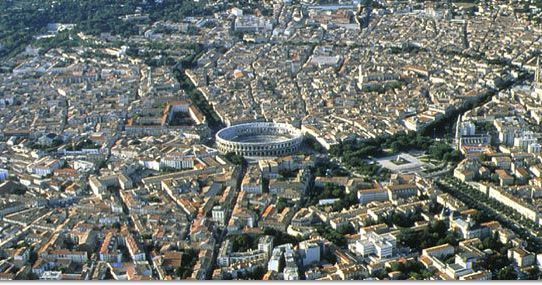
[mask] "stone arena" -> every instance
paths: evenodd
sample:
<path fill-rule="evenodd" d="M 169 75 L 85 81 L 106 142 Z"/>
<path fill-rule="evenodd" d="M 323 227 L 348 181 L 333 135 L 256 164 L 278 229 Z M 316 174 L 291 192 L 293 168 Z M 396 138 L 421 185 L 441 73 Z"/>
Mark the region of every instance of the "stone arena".
<path fill-rule="evenodd" d="M 233 152 L 237 154 L 249 157 L 268 156 L 281 156 L 295 153 L 299 148 L 303 139 L 303 135 L 301 131 L 291 125 L 282 123 L 261 122 L 255 123 L 247 123 L 231 126 L 220 130 L 216 135 L 216 140 L 217 146 L 220 152 L 225 153 Z"/>

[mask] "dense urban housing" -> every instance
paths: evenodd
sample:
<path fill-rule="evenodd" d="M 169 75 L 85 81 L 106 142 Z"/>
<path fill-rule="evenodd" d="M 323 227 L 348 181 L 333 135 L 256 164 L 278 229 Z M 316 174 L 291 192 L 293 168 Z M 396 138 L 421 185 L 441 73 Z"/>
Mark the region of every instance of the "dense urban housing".
<path fill-rule="evenodd" d="M 14 0 L 0 2 L 0 280 L 113 280 L 132 281 L 169 280 L 368 280 L 429 280 L 436 281 L 541 280 L 542 259 L 542 0 L 277 0 L 255 1 L 211 0 Z"/>

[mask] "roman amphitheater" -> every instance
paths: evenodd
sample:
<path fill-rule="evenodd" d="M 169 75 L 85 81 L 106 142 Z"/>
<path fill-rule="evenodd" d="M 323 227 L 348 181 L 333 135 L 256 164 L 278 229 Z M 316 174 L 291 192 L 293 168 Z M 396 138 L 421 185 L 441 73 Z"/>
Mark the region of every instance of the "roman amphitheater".
<path fill-rule="evenodd" d="M 216 141 L 219 151 L 223 153 L 233 152 L 239 155 L 250 157 L 275 156 L 281 156 L 295 153 L 299 148 L 303 139 L 303 135 L 300 130 L 288 124 L 267 122 L 257 122 L 253 123 L 247 123 L 231 126 L 220 130 L 216 135 Z"/>

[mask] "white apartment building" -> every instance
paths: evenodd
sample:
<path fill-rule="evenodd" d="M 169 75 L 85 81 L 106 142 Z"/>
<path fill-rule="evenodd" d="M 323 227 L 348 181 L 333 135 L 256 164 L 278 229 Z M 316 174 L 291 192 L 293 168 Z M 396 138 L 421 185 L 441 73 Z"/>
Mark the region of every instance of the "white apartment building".
<path fill-rule="evenodd" d="M 259 238 L 258 245 L 258 250 L 262 251 L 266 253 L 268 257 L 271 255 L 273 249 L 273 245 L 274 237 L 272 236 L 267 236 L 267 235 Z"/>
<path fill-rule="evenodd" d="M 349 248 L 351 251 L 363 256 L 375 255 L 379 258 L 383 258 L 392 257 L 396 248 L 396 238 L 392 235 L 388 233 L 386 234 L 378 234 L 374 232 L 369 232 L 367 233 L 360 233 L 360 239 L 354 243 L 349 245 Z"/>
<path fill-rule="evenodd" d="M 194 162 L 195 158 L 193 156 L 189 156 L 179 155 L 169 154 L 162 158 L 160 162 L 160 167 L 167 167 L 177 169 L 193 169 L 194 167 Z"/>
<path fill-rule="evenodd" d="M 388 191 L 386 191 L 382 189 L 368 189 L 364 190 L 360 190 L 357 192 L 357 196 L 360 204 L 364 205 L 375 201 L 387 201 L 389 198 Z"/>
<path fill-rule="evenodd" d="M 42 275 L 38 278 L 41 280 L 62 280 L 62 272 L 60 271 L 44 271 Z"/>
<path fill-rule="evenodd" d="M 223 226 L 225 225 L 225 211 L 222 206 L 218 205 L 219 206 L 214 206 L 212 210 L 212 220 L 218 224 L 218 225 Z"/>
<path fill-rule="evenodd" d="M 32 163 L 27 166 L 27 170 L 30 174 L 34 174 L 40 176 L 45 176 L 50 175 L 52 174 L 54 170 L 58 169 L 62 166 L 63 162 L 61 160 L 50 158 L 52 157 L 44 157 Z"/>
<path fill-rule="evenodd" d="M 263 251 L 257 250 L 250 250 L 246 252 L 236 252 L 230 253 L 229 258 L 229 264 L 242 263 L 252 262 L 255 261 L 265 259 L 267 258 L 267 253 Z"/>
<path fill-rule="evenodd" d="M 288 281 L 292 281 L 299 280 L 299 275 L 298 268 L 296 267 L 286 267 L 283 273 L 284 279 L 284 280 Z"/>
<path fill-rule="evenodd" d="M 270 31 L 274 28 L 272 22 L 264 17 L 259 17 L 252 15 L 243 15 L 236 17 L 234 24 L 234 30 L 240 32 L 256 32 L 254 33 Z"/>
<path fill-rule="evenodd" d="M 541 223 L 540 218 L 538 211 L 526 202 L 516 197 L 509 193 L 504 189 L 494 187 L 490 187 L 489 192 L 489 197 L 495 199 L 501 203 L 513 209 L 526 218 L 531 220 L 536 223 Z"/>
<path fill-rule="evenodd" d="M 299 253 L 302 258 L 302 262 L 303 266 L 306 266 L 320 261 L 320 247 L 316 242 L 308 241 L 304 241 L 300 243 L 299 244 Z"/>
<path fill-rule="evenodd" d="M 524 151 L 528 149 L 529 145 L 537 143 L 538 139 L 536 137 L 533 132 L 524 132 L 521 136 L 515 137 L 514 140 L 513 146 Z"/>

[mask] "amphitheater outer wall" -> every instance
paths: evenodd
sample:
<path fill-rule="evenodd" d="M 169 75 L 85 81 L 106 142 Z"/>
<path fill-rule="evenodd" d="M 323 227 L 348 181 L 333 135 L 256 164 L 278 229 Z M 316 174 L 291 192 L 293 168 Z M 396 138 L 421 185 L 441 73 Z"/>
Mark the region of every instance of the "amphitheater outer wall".
<path fill-rule="evenodd" d="M 250 157 L 267 156 L 281 156 L 293 154 L 298 151 L 303 139 L 303 134 L 300 130 L 288 124 L 267 122 L 259 122 L 255 123 L 247 123 L 231 126 L 218 131 L 215 137 L 218 149 L 221 153 L 227 153 L 232 152 L 236 154 Z M 264 141 L 245 142 L 236 140 L 239 136 L 248 137 L 254 136 L 255 137 L 262 136 L 268 138 L 276 137 L 276 139 L 271 139 Z"/>

